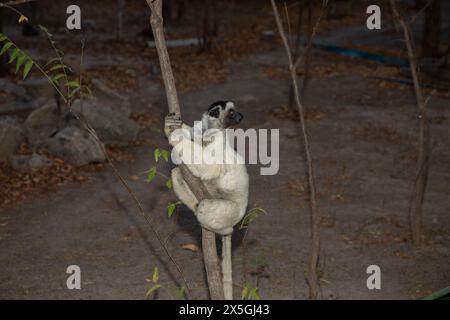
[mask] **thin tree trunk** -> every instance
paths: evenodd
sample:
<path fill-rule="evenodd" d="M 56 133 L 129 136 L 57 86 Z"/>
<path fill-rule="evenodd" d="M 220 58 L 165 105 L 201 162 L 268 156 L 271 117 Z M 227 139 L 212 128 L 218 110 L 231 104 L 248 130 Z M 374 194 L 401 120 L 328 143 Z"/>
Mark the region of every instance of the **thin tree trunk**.
<path fill-rule="evenodd" d="M 303 22 L 303 8 L 304 0 L 298 0 L 297 3 L 298 8 L 298 13 L 296 29 L 296 36 L 294 45 L 293 60 L 296 60 L 300 53 L 301 41 L 302 28 Z M 292 83 L 290 86 L 290 90 L 288 104 L 288 108 L 291 109 L 294 107 L 294 91 Z"/>
<path fill-rule="evenodd" d="M 302 103 L 304 103 L 305 99 L 306 92 L 307 86 L 309 82 L 311 53 L 312 49 L 313 26 L 312 23 L 313 8 L 313 4 L 312 0 L 308 0 L 308 13 L 307 24 L 308 44 L 306 47 L 305 55 L 304 72 L 303 79 L 301 87 L 301 95 Z"/>
<path fill-rule="evenodd" d="M 169 112 L 181 115 L 181 112 L 173 74 L 165 41 L 163 28 L 162 7 L 162 0 L 146 0 L 151 10 L 150 22 L 153 32 L 156 44 L 163 79 L 165 87 L 167 100 L 168 104 Z M 215 234 L 208 230 L 202 228 L 202 247 L 208 283 L 211 299 L 217 300 L 224 298 L 224 294 L 219 261 L 217 254 L 216 245 Z M 200 180 L 193 175 L 183 163 L 180 167 L 184 179 L 199 202 L 204 199 L 211 198 L 210 194 Z"/>
<path fill-rule="evenodd" d="M 320 239 L 318 223 L 319 223 L 319 219 L 316 200 L 316 191 L 313 167 L 313 160 L 311 155 L 309 139 L 306 127 L 303 106 L 300 99 L 296 73 L 296 68 L 289 45 L 278 10 L 274 0 L 270 0 L 272 5 L 278 30 L 287 54 L 289 69 L 293 87 L 295 100 L 299 113 L 299 119 L 302 132 L 308 172 L 308 176 L 311 210 L 311 236 L 312 240 L 311 247 L 311 253 L 308 278 L 309 282 L 310 294 L 310 299 L 317 299 L 319 292 L 319 286 L 317 274 L 317 266 L 319 258 L 320 248 Z"/>
<path fill-rule="evenodd" d="M 395 0 L 390 0 L 391 7 L 395 17 L 402 27 L 409 59 L 411 74 L 413 80 L 416 99 L 419 115 L 419 125 L 417 155 L 417 164 L 415 181 L 414 186 L 414 215 L 410 211 L 411 230 L 413 241 L 416 245 L 420 244 L 422 235 L 423 204 L 425 191 L 427 182 L 428 172 L 429 142 L 429 134 L 425 100 L 424 100 L 419 80 L 413 41 L 410 27 L 405 20 L 399 13 Z"/>

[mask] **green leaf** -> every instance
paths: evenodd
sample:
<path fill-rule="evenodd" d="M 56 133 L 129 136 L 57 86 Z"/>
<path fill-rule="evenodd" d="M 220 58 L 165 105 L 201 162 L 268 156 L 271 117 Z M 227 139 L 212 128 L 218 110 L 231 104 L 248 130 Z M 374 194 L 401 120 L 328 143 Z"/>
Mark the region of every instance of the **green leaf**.
<path fill-rule="evenodd" d="M 80 87 L 80 85 L 78 81 L 70 81 L 68 82 L 64 85 L 70 88 L 76 88 Z"/>
<path fill-rule="evenodd" d="M 241 296 L 242 299 L 245 299 L 247 297 L 249 290 L 247 286 L 246 285 L 242 291 Z"/>
<path fill-rule="evenodd" d="M 159 271 L 157 267 L 155 267 L 154 270 L 152 278 L 153 283 L 156 284 L 157 284 L 159 277 Z"/>
<path fill-rule="evenodd" d="M 9 39 L 2 33 L 0 33 L 0 42 L 5 41 L 3 40 Z"/>
<path fill-rule="evenodd" d="M 33 61 L 30 59 L 26 61 L 25 64 L 23 72 L 23 79 L 25 79 L 29 73 L 32 68 L 33 64 Z"/>
<path fill-rule="evenodd" d="M 87 93 L 88 98 L 89 97 L 93 97 L 92 90 L 87 86 L 83 86 L 83 90 L 84 88 Z"/>
<path fill-rule="evenodd" d="M 150 183 L 155 177 L 157 172 L 156 169 L 155 165 L 154 167 L 152 167 L 148 170 L 147 175 L 146 181 Z"/>
<path fill-rule="evenodd" d="M 158 284 L 154 286 L 147 291 L 146 296 L 147 297 L 151 295 L 154 291 L 162 287 L 161 286 L 161 285 Z"/>
<path fill-rule="evenodd" d="M 253 222 L 259 215 L 261 213 L 267 214 L 267 213 L 264 209 L 260 208 L 252 208 L 252 209 L 248 211 L 248 212 L 241 221 L 239 228 L 240 230 L 248 228 L 251 222 Z"/>
<path fill-rule="evenodd" d="M 69 97 L 73 97 L 77 92 L 81 90 L 81 87 L 77 87 L 79 88 L 75 88 L 75 89 L 70 91 L 69 93 Z"/>
<path fill-rule="evenodd" d="M 177 206 L 182 204 L 182 202 L 180 201 L 178 201 L 174 203 L 169 203 L 167 207 L 167 214 L 169 218 L 171 218 Z"/>
<path fill-rule="evenodd" d="M 10 56 L 10 58 L 8 62 L 8 64 L 12 63 L 17 57 L 20 52 L 21 51 L 17 48 L 14 48 Z"/>
<path fill-rule="evenodd" d="M 45 66 L 45 68 L 55 62 L 60 62 L 61 60 L 61 58 L 60 57 L 56 57 L 51 59 L 45 64 L 44 68 Z"/>
<path fill-rule="evenodd" d="M 0 56 L 4 54 L 13 44 L 12 42 L 8 41 L 3 45 L 3 46 L 0 52 Z"/>
<path fill-rule="evenodd" d="M 161 155 L 161 150 L 158 148 L 157 147 L 154 151 L 154 154 L 155 162 L 158 162 L 159 158 Z"/>
<path fill-rule="evenodd" d="M 444 288 L 433 293 L 427 296 L 420 299 L 421 300 L 436 300 L 442 298 L 447 295 L 450 294 L 450 286 L 445 288 Z"/>
<path fill-rule="evenodd" d="M 58 63 L 60 64 L 57 64 L 53 66 L 49 69 L 49 72 L 61 69 L 69 69 L 69 67 L 64 64 Z"/>
<path fill-rule="evenodd" d="M 185 297 L 185 289 L 186 288 L 182 287 L 178 289 L 176 293 L 177 297 L 180 299 L 185 299 L 186 295 Z"/>
<path fill-rule="evenodd" d="M 257 292 L 258 290 L 258 288 L 252 288 L 249 293 L 248 296 L 250 300 L 260 300 L 260 297 Z"/>
<path fill-rule="evenodd" d="M 51 81 L 54 82 L 58 81 L 60 79 L 65 76 L 63 73 L 58 73 L 60 74 L 57 74 L 51 77 Z"/>
<path fill-rule="evenodd" d="M 175 203 L 170 203 L 167 207 L 167 214 L 169 218 L 171 218 L 176 208 L 177 204 Z"/>
<path fill-rule="evenodd" d="M 27 57 L 26 56 L 26 55 L 21 52 L 20 53 L 16 61 L 16 66 L 15 73 L 17 73 Z"/>
<path fill-rule="evenodd" d="M 48 34 L 48 28 L 44 26 L 39 24 L 38 27 L 41 31 Z"/>
<path fill-rule="evenodd" d="M 161 150 L 161 155 L 167 163 L 169 159 L 169 153 L 170 155 L 169 151 L 165 150 Z"/>
<path fill-rule="evenodd" d="M 173 188 L 173 184 L 171 179 L 168 179 L 166 182 L 166 186 L 168 189 L 172 189 Z"/>

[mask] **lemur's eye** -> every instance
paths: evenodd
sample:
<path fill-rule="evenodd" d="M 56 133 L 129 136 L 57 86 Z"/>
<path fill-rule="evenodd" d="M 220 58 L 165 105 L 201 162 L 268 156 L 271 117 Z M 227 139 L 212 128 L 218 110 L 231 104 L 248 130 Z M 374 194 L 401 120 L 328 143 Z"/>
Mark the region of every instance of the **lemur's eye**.
<path fill-rule="evenodd" d="M 212 117 L 218 118 L 219 116 L 220 111 L 219 108 L 215 107 L 217 108 L 214 108 L 209 111 L 209 115 Z"/>
<path fill-rule="evenodd" d="M 229 112 L 230 115 L 232 115 L 236 112 L 232 109 L 230 109 Z"/>

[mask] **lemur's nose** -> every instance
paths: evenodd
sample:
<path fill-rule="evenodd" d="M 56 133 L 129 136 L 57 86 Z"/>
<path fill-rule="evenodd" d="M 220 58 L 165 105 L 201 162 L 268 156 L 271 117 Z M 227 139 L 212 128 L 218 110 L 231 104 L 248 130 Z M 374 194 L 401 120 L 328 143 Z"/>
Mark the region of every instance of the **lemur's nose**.
<path fill-rule="evenodd" d="M 238 123 L 243 119 L 243 115 L 241 113 L 237 112 L 236 111 L 233 115 L 233 120 L 237 123 Z"/>

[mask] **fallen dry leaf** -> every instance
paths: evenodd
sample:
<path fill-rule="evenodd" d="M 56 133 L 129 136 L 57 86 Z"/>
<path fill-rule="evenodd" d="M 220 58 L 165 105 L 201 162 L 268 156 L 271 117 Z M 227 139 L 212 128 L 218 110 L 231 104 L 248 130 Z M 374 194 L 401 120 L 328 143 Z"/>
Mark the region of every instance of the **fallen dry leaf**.
<path fill-rule="evenodd" d="M 181 248 L 195 252 L 197 252 L 199 249 L 197 245 L 190 243 L 192 244 L 185 244 L 181 246 Z"/>

